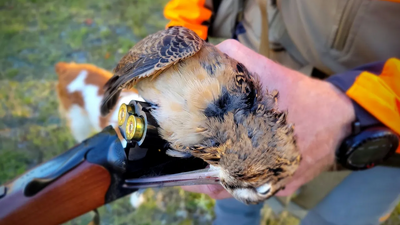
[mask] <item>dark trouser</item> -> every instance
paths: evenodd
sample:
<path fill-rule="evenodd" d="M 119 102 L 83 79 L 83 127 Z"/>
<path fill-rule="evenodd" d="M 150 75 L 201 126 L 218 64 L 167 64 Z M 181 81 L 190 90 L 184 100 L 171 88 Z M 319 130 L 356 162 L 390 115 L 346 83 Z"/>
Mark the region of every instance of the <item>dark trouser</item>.
<path fill-rule="evenodd" d="M 392 211 L 400 199 L 400 168 L 377 167 L 372 169 L 364 171 L 354 172 L 347 177 L 326 197 L 315 207 L 309 211 L 305 218 L 301 221 L 301 225 L 375 225 L 380 223 L 379 221 Z M 215 210 L 216 214 L 215 225 L 236 224 L 259 224 L 260 220 L 260 210 L 264 204 L 252 205 L 248 206 L 233 199 L 217 200 Z"/>

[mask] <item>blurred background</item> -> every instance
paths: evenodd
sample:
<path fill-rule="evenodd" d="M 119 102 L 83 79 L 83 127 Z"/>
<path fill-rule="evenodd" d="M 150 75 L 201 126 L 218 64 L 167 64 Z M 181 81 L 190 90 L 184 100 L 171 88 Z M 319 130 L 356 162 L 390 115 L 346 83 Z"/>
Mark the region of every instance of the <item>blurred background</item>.
<path fill-rule="evenodd" d="M 107 70 L 111 71 L 122 56 L 137 42 L 149 34 L 165 28 L 166 21 L 163 16 L 163 10 L 166 0 L 84 0 L 55 1 L 47 0 L 18 0 L 10 1 L 0 0 L 0 185 L 29 169 L 53 157 L 74 146 L 75 142 L 59 114 L 56 90 L 57 76 L 53 67 L 59 61 L 82 63 L 90 63 Z M 130 203 L 129 196 L 118 200 L 99 209 L 102 224 L 211 224 L 214 216 L 213 209 L 214 201 L 205 195 L 185 192 L 178 188 L 165 188 L 163 189 L 149 189 L 143 194 L 144 202 L 136 210 Z M 284 213 L 275 216 L 266 205 L 263 210 L 263 224 L 298 224 L 298 220 Z M 90 213 L 70 221 L 66 224 L 87 224 L 91 219 Z M 397 224 L 400 207 L 385 224 Z"/>

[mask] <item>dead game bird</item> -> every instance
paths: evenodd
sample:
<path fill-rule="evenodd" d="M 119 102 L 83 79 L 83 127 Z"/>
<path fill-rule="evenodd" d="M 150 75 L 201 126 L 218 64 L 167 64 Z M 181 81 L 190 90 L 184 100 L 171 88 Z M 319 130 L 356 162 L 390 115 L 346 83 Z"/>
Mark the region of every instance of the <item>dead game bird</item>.
<path fill-rule="evenodd" d="M 284 187 L 288 180 L 295 172 L 300 162 L 300 155 L 297 149 L 292 125 L 286 123 L 286 114 L 277 110 L 277 92 L 264 93 L 257 77 L 249 73 L 245 66 L 221 52 L 214 46 L 204 41 L 192 31 L 183 27 L 172 27 L 148 36 L 136 44 L 120 61 L 114 70 L 114 75 L 105 85 L 106 90 L 100 112 L 105 115 L 114 107 L 122 89 L 130 89 L 136 87 L 142 97 L 153 106 L 151 113 L 160 125 L 160 134 L 171 146 L 170 155 L 178 157 L 194 156 L 202 159 L 214 167 L 222 186 L 237 199 L 245 203 L 257 203 L 268 198 Z"/>

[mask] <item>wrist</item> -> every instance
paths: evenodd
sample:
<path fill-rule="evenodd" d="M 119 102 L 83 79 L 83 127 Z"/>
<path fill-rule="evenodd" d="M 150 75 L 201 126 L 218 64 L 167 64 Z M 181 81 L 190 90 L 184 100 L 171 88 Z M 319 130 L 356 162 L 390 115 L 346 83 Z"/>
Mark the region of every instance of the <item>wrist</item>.
<path fill-rule="evenodd" d="M 355 122 L 356 118 L 354 107 L 354 106 L 350 98 L 346 96 L 347 95 L 330 83 L 326 82 L 327 86 L 332 90 L 333 94 L 336 98 L 336 104 L 335 104 L 339 110 L 337 110 L 339 121 L 339 123 L 342 135 L 338 138 L 340 139 L 338 144 L 346 137 L 348 137 L 352 132 L 352 124 Z"/>
<path fill-rule="evenodd" d="M 346 118 L 349 119 L 346 123 L 350 122 L 351 128 L 347 125 L 345 132 L 344 131 L 345 136 L 340 138 L 337 148 L 335 153 L 337 162 L 345 168 L 352 170 L 361 170 L 368 169 L 385 162 L 389 157 L 393 155 L 398 146 L 399 140 L 398 136 L 391 130 L 387 128 L 379 121 L 353 100 L 345 94 L 343 88 L 336 86 L 335 81 L 329 85 L 340 94 L 347 99 L 346 105 L 349 105 L 348 101 L 350 101 L 353 116 Z"/>

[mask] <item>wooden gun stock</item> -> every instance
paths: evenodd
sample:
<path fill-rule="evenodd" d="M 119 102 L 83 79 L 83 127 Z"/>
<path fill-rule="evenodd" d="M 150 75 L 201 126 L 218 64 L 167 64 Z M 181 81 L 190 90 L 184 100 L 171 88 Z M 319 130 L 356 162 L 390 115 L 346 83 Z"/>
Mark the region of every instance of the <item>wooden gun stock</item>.
<path fill-rule="evenodd" d="M 0 186 L 0 225 L 20 225 L 33 224 L 48 225 L 61 224 L 129 193 L 136 190 L 123 191 L 119 190 L 123 182 L 121 175 L 125 169 L 126 155 L 114 130 L 111 126 L 106 128 L 101 132 L 62 154 L 32 169 L 4 186 Z"/>
<path fill-rule="evenodd" d="M 30 197 L 25 196 L 23 188 L 13 192 L 0 199 L 0 225 L 35 224 L 61 224 L 98 207 L 105 204 L 105 195 L 110 185 L 111 179 L 109 172 L 101 166 L 84 161 L 76 167 L 52 183 L 35 195 Z M 7 186 L 12 188 L 12 183 Z"/>

